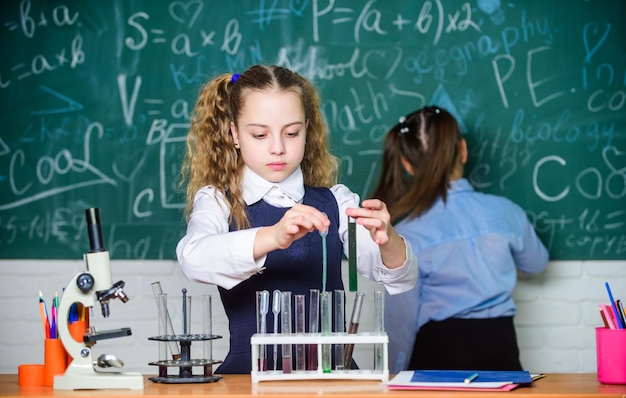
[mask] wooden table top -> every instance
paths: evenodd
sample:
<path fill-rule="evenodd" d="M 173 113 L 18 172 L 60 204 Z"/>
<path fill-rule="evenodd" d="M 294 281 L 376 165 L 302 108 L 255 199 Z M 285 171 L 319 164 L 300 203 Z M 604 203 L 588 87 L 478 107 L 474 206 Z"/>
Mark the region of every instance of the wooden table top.
<path fill-rule="evenodd" d="M 223 379 L 214 383 L 192 384 L 169 384 L 155 383 L 145 378 L 143 390 L 80 390 L 76 391 L 56 390 L 50 387 L 19 387 L 16 374 L 0 375 L 0 396 L 5 397 L 125 397 L 159 397 L 168 396 L 188 398 L 205 397 L 239 398 L 257 396 L 270 397 L 274 396 L 283 398 L 292 396 L 318 398 L 322 396 L 376 398 L 383 396 L 428 398 L 429 397 L 494 397 L 500 395 L 537 398 L 542 397 L 557 398 L 573 397 L 578 398 L 602 396 L 626 398 L 626 385 L 606 385 L 598 382 L 596 374 L 578 373 L 548 374 L 545 378 L 534 381 L 531 386 L 519 387 L 509 392 L 412 391 L 390 391 L 380 381 L 370 380 L 318 380 L 264 381 L 252 384 L 250 375 L 224 375 Z"/>

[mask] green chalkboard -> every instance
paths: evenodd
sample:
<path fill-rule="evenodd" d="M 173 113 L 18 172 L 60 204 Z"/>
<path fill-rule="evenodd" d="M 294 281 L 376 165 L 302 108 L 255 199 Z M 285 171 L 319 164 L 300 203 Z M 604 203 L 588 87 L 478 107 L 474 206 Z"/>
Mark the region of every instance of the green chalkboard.
<path fill-rule="evenodd" d="M 240 72 L 256 62 L 287 66 L 312 80 L 322 93 L 324 114 L 331 130 L 333 151 L 341 160 L 341 181 L 365 197 L 372 191 L 380 172 L 381 146 L 385 131 L 404 114 L 430 103 L 446 107 L 460 120 L 472 152 L 466 175 L 479 190 L 510 197 L 524 208 L 555 259 L 624 259 L 626 255 L 626 5 L 623 0 L 470 0 L 366 0 L 181 1 L 12 0 L 0 2 L 0 88 L 0 258 L 80 258 L 88 248 L 84 208 L 100 207 L 105 245 L 114 259 L 175 259 L 174 247 L 184 232 L 183 197 L 176 184 L 190 113 L 200 86 L 211 77 L 224 72 Z"/>

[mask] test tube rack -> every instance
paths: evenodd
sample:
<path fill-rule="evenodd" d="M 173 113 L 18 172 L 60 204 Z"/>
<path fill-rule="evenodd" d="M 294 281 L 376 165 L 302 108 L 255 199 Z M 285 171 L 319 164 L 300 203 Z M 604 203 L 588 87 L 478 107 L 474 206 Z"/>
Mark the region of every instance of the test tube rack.
<path fill-rule="evenodd" d="M 191 358 L 191 343 L 194 341 L 201 341 L 212 340 L 221 338 L 221 336 L 206 334 L 185 334 L 181 335 L 166 335 L 149 337 L 148 340 L 167 342 L 180 342 L 181 359 L 163 360 L 148 363 L 151 365 L 155 365 L 159 367 L 159 375 L 149 378 L 150 381 L 168 384 L 201 383 L 206 383 L 221 380 L 221 376 L 213 374 L 212 369 L 213 365 L 221 363 L 223 361 L 211 359 L 195 359 Z M 204 370 L 202 374 L 193 374 L 192 368 L 202 366 Z M 178 375 L 168 374 L 168 367 L 178 368 Z"/>
<path fill-rule="evenodd" d="M 279 334 L 268 333 L 264 334 L 255 334 L 251 337 L 252 355 L 252 366 L 251 377 L 253 384 L 262 381 L 285 380 L 339 379 L 363 379 L 380 380 L 384 382 L 389 381 L 388 356 L 388 336 L 385 332 L 379 333 L 362 332 L 353 334 L 345 333 L 333 333 L 321 335 L 321 333 Z M 383 348 L 383 354 L 382 369 L 377 370 L 363 369 L 351 369 L 333 370 L 325 373 L 322 368 L 322 345 L 332 345 L 334 344 L 381 344 Z M 259 370 L 259 346 L 270 346 L 275 344 L 303 344 L 308 345 L 313 344 L 317 345 L 318 365 L 317 370 L 293 370 L 289 373 L 285 373 L 281 370 Z"/>
<path fill-rule="evenodd" d="M 204 329 L 205 333 L 201 334 L 190 334 L 191 324 L 191 296 L 187 296 L 187 289 L 182 288 L 182 305 L 183 333 L 175 334 L 167 307 L 167 295 L 163 293 L 159 282 L 153 282 L 152 286 L 159 312 L 159 335 L 147 339 L 160 343 L 160 360 L 148 364 L 158 366 L 159 370 L 158 376 L 148 378 L 153 382 L 169 384 L 200 383 L 207 383 L 221 380 L 223 376 L 213 375 L 213 365 L 223 362 L 210 358 L 194 359 L 191 355 L 191 344 L 195 341 L 203 341 L 206 356 L 211 356 L 212 350 L 212 341 L 222 337 L 211 333 L 211 296 L 207 295 L 203 296 Z M 203 374 L 193 374 L 193 367 L 203 367 Z M 168 374 L 168 368 L 178 368 L 178 374 Z M 168 347 L 166 352 L 162 352 L 161 347 Z M 163 359 L 168 356 L 167 351 L 172 359 Z"/>

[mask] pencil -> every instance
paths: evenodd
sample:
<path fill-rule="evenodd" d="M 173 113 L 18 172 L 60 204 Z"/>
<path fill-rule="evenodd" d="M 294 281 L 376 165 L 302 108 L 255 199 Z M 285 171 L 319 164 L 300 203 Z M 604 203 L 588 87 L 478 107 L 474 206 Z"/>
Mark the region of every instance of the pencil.
<path fill-rule="evenodd" d="M 608 306 L 602 303 L 601 302 L 600 306 L 604 313 L 604 317 L 607 321 L 609 330 L 610 329 L 616 329 L 617 327 L 616 322 L 614 319 L 613 311 L 612 311 L 611 307 Z"/>
<path fill-rule="evenodd" d="M 49 338 L 50 336 L 50 330 L 48 321 L 47 310 L 45 305 L 45 301 L 42 293 L 40 289 L 39 294 L 39 300 L 40 314 L 45 338 Z"/>
<path fill-rule="evenodd" d="M 599 305 L 599 309 L 601 317 L 603 321 L 605 328 L 610 328 L 609 325 L 608 321 L 606 317 L 603 308 L 603 304 Z"/>

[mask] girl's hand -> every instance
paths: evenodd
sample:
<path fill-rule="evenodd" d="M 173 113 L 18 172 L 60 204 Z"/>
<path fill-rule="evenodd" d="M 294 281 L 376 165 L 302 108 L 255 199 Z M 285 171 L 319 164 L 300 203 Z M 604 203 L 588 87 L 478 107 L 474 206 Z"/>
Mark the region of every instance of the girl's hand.
<path fill-rule="evenodd" d="M 403 265 L 406 261 L 406 245 L 403 239 L 397 234 L 390 221 L 391 217 L 384 202 L 376 199 L 363 200 L 361 208 L 349 208 L 345 211 L 347 215 L 354 218 L 358 224 L 363 225 L 369 232 L 374 242 L 379 246 L 382 259 L 385 266 L 389 268 L 397 268 Z"/>
<path fill-rule="evenodd" d="M 273 226 L 274 238 L 276 243 L 280 249 L 288 248 L 294 241 L 315 230 L 323 231 L 327 230 L 330 225 L 330 221 L 324 213 L 311 206 L 301 204 L 297 204 L 288 210 L 278 223 Z"/>
<path fill-rule="evenodd" d="M 353 217 L 357 223 L 362 225 L 369 230 L 371 236 L 375 243 L 382 246 L 388 243 L 390 239 L 395 233 L 390 221 L 391 217 L 385 204 L 381 201 L 377 199 L 367 199 L 362 202 L 362 208 L 348 208 L 346 212 L 348 216 Z"/>

